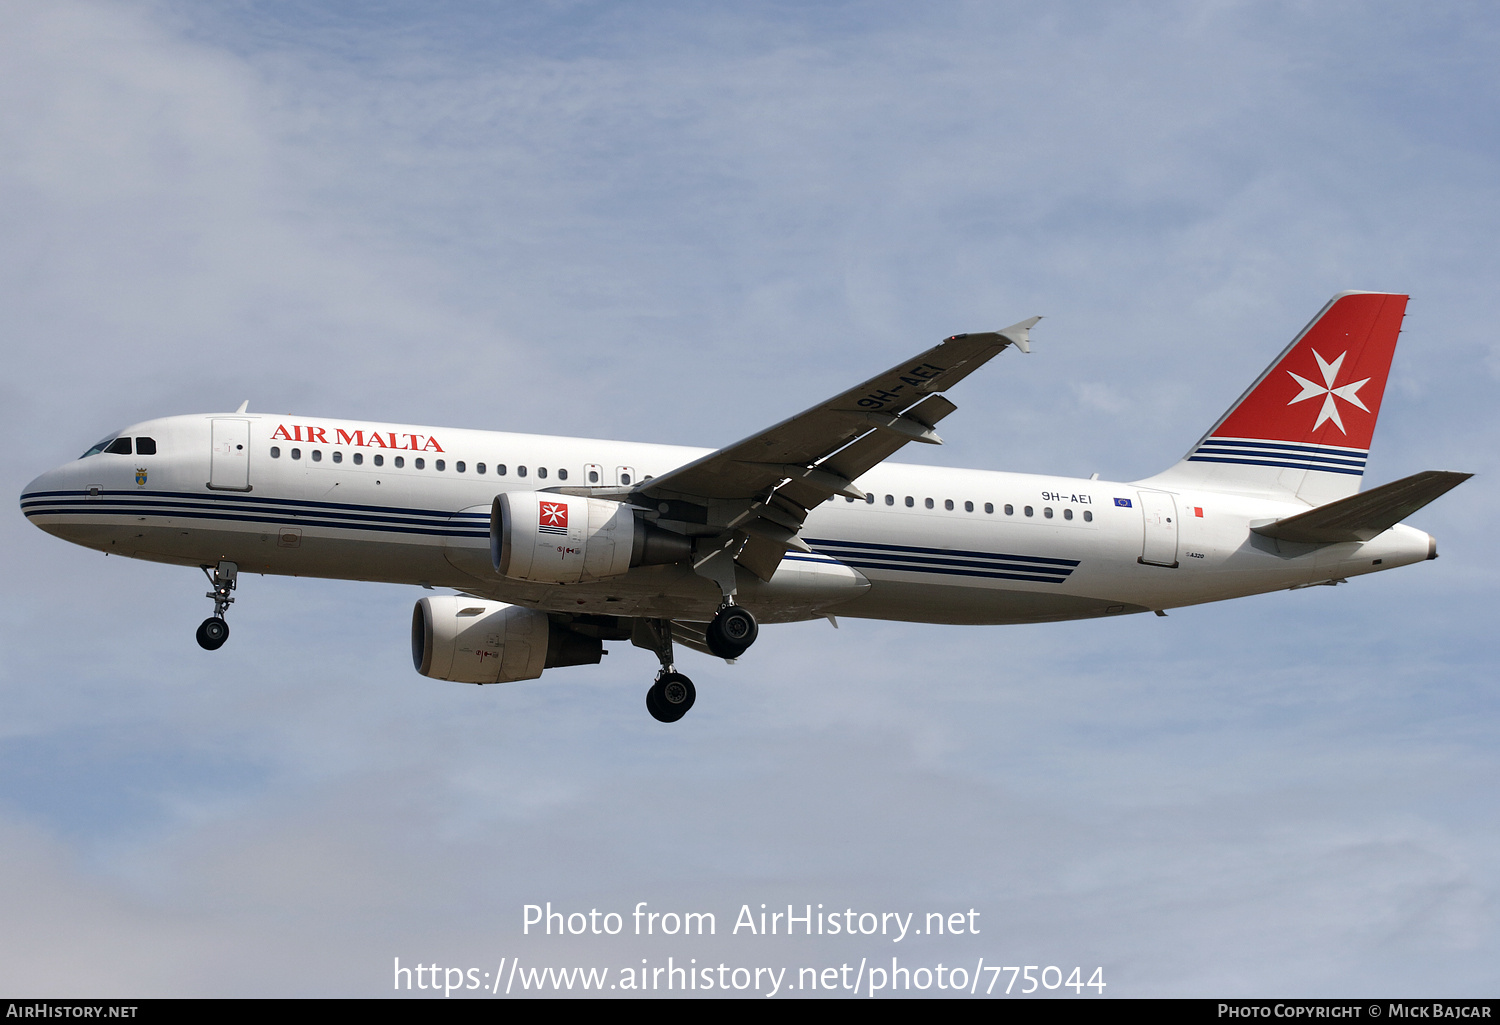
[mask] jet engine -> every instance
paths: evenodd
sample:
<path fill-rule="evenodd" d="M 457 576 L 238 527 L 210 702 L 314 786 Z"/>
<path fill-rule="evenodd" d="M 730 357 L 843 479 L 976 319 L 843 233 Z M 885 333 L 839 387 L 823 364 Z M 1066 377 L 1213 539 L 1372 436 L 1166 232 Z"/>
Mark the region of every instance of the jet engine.
<path fill-rule="evenodd" d="M 493 601 L 455 595 L 424 597 L 415 604 L 412 625 L 412 652 L 415 669 L 424 676 L 456 682 L 480 684 L 512 682 L 538 678 L 545 668 L 599 663 L 603 654 L 602 642 L 551 623 L 546 613 Z"/>
<path fill-rule="evenodd" d="M 497 496 L 492 505 L 490 536 L 492 564 L 499 573 L 512 579 L 544 583 L 576 583 L 621 576 L 635 566 L 671 564 L 691 557 L 691 539 L 662 529 L 637 518 L 633 509 L 626 503 L 543 492 L 508 492 Z"/>

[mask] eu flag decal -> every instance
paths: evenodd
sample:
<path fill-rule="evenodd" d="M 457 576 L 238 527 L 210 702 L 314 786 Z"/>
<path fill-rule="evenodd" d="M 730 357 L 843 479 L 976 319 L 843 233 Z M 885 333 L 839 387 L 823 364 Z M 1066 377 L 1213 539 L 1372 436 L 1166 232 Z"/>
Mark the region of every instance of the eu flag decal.
<path fill-rule="evenodd" d="M 1130 508 L 1132 507 L 1132 503 L 1131 499 L 1125 498 L 1118 498 L 1114 498 L 1114 505 L 1117 507 Z"/>

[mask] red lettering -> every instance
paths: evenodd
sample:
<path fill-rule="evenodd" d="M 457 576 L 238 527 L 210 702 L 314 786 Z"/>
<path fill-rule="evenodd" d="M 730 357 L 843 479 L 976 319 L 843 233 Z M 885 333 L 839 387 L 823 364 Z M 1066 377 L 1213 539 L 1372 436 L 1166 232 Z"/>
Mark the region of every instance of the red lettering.
<path fill-rule="evenodd" d="M 297 442 L 388 448 L 415 451 L 445 453 L 444 449 L 437 439 L 419 434 L 388 432 L 384 434 L 374 431 L 366 432 L 362 430 L 348 431 L 342 428 L 329 428 L 306 425 L 294 425 L 289 429 L 284 425 L 278 425 L 270 439 Z M 334 440 L 330 442 L 327 436 L 329 429 L 334 431 Z M 398 438 L 405 439 L 405 444 L 398 443 Z"/>

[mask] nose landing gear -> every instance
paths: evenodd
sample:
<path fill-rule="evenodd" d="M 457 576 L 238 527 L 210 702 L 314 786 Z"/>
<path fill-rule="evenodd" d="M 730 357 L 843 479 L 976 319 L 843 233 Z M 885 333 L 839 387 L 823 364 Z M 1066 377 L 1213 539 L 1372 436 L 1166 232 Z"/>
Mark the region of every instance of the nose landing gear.
<path fill-rule="evenodd" d="M 237 564 L 222 560 L 211 572 L 208 566 L 200 567 L 211 582 L 212 589 L 205 595 L 214 601 L 214 614 L 197 627 L 196 637 L 198 644 L 206 650 L 216 650 L 224 644 L 229 634 L 229 628 L 224 618 L 227 607 L 236 600 L 230 595 L 237 587 Z"/>
<path fill-rule="evenodd" d="M 197 629 L 196 638 L 199 645 L 203 648 L 210 651 L 218 649 L 227 640 L 229 629 L 226 621 L 218 616 L 207 618 Z"/>

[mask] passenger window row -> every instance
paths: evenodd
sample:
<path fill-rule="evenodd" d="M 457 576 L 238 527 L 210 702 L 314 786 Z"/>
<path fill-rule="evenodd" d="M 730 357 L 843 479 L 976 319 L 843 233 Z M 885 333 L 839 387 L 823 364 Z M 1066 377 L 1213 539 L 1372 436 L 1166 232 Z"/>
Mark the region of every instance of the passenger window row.
<path fill-rule="evenodd" d="M 511 468 L 504 464 L 495 464 L 492 469 L 495 476 L 504 477 L 509 474 Z M 461 474 L 469 472 L 470 467 L 464 460 L 453 462 L 453 472 Z M 432 461 L 432 469 L 438 472 L 444 472 L 449 468 L 446 459 L 437 459 Z M 478 475 L 486 475 L 490 469 L 485 462 L 476 462 L 471 469 Z M 412 459 L 413 468 L 419 470 L 427 469 L 427 458 L 418 456 Z M 332 450 L 330 454 L 331 463 L 342 464 L 345 454 L 340 450 Z M 382 468 L 385 464 L 385 456 L 379 452 L 371 456 L 372 465 Z M 313 449 L 307 453 L 311 462 L 322 462 L 323 450 Z M 406 456 L 392 456 L 392 465 L 398 469 L 406 467 Z M 300 460 L 303 456 L 302 448 L 290 448 L 287 454 L 291 460 Z M 514 466 L 515 477 L 526 478 L 529 472 L 527 465 Z M 364 453 L 354 452 L 350 458 L 355 466 L 364 465 Z M 537 467 L 534 475 L 539 479 L 547 479 L 550 471 L 545 467 Z M 568 470 L 559 467 L 555 472 L 558 480 L 568 481 Z M 271 458 L 278 459 L 283 456 L 280 446 L 271 446 L 270 451 Z"/>
<path fill-rule="evenodd" d="M 1063 507 L 1062 518 L 1066 521 L 1072 521 L 1075 517 L 1074 509 Z M 1051 506 L 1042 507 L 1042 518 L 1051 519 L 1055 517 L 1055 511 Z M 1033 517 L 1037 514 L 1033 505 L 1022 506 L 1023 517 Z M 885 506 L 896 506 L 896 496 L 892 494 L 885 494 L 884 499 Z M 962 504 L 965 512 L 971 513 L 975 512 L 975 502 L 965 500 Z M 1005 516 L 1014 516 L 1016 511 L 1012 504 L 1005 504 L 1002 509 Z M 996 506 L 990 502 L 984 502 L 983 507 L 984 513 L 994 515 Z M 935 499 L 928 497 L 923 500 L 924 508 L 931 510 L 936 508 Z M 915 508 L 915 497 L 909 495 L 904 497 L 904 507 Z M 948 511 L 954 511 L 956 507 L 954 500 L 946 499 L 943 503 L 943 508 Z M 1093 522 L 1092 511 L 1083 510 L 1082 517 L 1083 522 Z M 866 504 L 874 505 L 876 501 L 876 494 L 867 493 L 865 499 Z M 846 495 L 846 502 L 851 503 L 858 501 L 854 498 Z M 834 501 L 837 496 L 831 496 L 828 501 Z"/>

